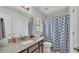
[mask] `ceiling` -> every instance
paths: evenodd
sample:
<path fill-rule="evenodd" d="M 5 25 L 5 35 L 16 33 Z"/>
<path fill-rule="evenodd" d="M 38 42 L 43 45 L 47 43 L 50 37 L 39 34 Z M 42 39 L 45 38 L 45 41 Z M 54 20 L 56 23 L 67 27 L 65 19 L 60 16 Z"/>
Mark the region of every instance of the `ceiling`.
<path fill-rule="evenodd" d="M 35 9 L 39 11 L 39 12 L 45 16 L 48 16 L 59 13 L 67 13 L 69 9 L 68 8 L 67 6 L 34 6 Z"/>
<path fill-rule="evenodd" d="M 69 13 L 69 7 L 65 6 L 31 6 L 29 7 L 33 10 L 31 10 L 32 12 L 37 11 L 36 14 L 40 13 L 41 14 L 45 17 L 47 17 L 60 14 L 65 13 Z M 17 7 L 13 6 L 6 6 L 8 7 L 4 7 L 10 9 L 19 13 L 21 13 L 21 10 L 24 14 L 26 10 L 25 10 L 21 8 L 16 6 Z M 30 11 L 26 13 L 32 14 Z"/>

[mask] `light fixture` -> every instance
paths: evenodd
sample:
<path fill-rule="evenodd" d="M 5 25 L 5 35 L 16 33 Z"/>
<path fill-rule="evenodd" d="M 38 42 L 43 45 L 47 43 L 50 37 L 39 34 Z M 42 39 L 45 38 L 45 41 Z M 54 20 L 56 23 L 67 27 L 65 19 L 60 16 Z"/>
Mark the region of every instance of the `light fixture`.
<path fill-rule="evenodd" d="M 43 8 L 46 10 L 48 10 L 48 8 Z"/>
<path fill-rule="evenodd" d="M 23 8 L 28 11 L 30 11 L 30 7 L 26 6 L 20 6 Z"/>

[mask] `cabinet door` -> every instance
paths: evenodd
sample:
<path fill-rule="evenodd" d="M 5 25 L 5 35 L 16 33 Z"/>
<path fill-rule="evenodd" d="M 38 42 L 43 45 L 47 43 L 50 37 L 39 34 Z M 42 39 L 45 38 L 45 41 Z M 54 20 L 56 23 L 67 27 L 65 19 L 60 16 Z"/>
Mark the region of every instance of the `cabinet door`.
<path fill-rule="evenodd" d="M 39 48 L 39 53 L 43 53 L 43 46 L 42 44 Z"/>
<path fill-rule="evenodd" d="M 79 47 L 79 42 L 78 44 L 79 41 L 78 37 L 79 39 L 79 25 L 78 27 L 79 21 L 79 7 L 71 7 L 70 10 L 70 50 L 72 53 L 72 49 L 75 48 Z"/>

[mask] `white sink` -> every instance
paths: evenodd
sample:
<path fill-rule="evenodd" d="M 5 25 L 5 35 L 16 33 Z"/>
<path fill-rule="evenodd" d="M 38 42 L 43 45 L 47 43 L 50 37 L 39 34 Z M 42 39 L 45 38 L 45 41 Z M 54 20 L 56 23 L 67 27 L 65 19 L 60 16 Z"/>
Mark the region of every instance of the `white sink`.
<path fill-rule="evenodd" d="M 30 44 L 34 42 L 33 40 L 28 40 L 20 43 L 26 45 L 29 44 Z"/>

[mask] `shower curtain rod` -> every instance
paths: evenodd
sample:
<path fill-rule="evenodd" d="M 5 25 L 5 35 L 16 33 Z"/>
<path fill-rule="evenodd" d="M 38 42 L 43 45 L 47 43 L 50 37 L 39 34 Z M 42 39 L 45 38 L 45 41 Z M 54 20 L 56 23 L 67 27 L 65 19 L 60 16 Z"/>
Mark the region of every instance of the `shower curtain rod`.
<path fill-rule="evenodd" d="M 53 15 L 44 19 L 45 20 L 53 17 L 60 16 L 66 16 L 66 15 L 70 16 L 70 14 L 68 13 L 63 13 L 65 14 Z"/>

